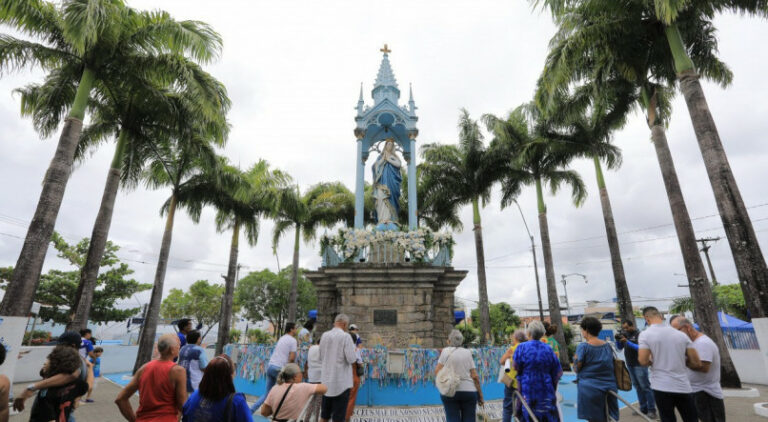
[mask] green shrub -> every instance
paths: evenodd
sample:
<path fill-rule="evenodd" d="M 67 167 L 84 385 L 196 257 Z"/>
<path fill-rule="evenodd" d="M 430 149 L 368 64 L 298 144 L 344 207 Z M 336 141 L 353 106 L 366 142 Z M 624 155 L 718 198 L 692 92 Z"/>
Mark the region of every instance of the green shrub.
<path fill-rule="evenodd" d="M 270 344 L 274 342 L 274 338 L 268 333 L 260 329 L 249 329 L 247 333 L 248 342 L 258 344 Z"/>
<path fill-rule="evenodd" d="M 236 344 L 240 343 L 240 338 L 242 334 L 242 331 L 237 329 L 230 329 L 229 336 L 229 343 Z"/>
<path fill-rule="evenodd" d="M 463 345 L 468 346 L 476 343 L 479 338 L 479 330 L 467 325 L 459 324 L 456 328 L 461 332 L 464 338 Z"/>

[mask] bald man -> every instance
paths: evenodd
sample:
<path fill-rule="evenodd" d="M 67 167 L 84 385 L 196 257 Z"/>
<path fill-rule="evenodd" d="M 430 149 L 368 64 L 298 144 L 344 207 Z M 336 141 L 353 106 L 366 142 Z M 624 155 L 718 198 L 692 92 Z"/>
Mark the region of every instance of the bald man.
<path fill-rule="evenodd" d="M 181 409 L 187 398 L 186 379 L 186 370 L 173 362 L 179 354 L 180 341 L 176 334 L 165 334 L 158 339 L 157 347 L 160 357 L 145 364 L 138 370 L 131 381 L 118 395 L 115 402 L 124 418 L 129 421 L 178 422 Z M 138 410 L 135 414 L 128 399 L 138 390 L 141 391 Z"/>

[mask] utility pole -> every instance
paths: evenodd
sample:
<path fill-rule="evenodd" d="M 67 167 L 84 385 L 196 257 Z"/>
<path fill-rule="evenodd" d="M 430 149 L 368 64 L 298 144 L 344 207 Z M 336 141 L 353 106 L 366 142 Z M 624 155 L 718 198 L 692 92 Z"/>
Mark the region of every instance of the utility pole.
<path fill-rule="evenodd" d="M 720 236 L 715 238 L 707 238 L 697 239 L 696 241 L 702 244 L 701 252 L 704 252 L 707 262 L 713 286 L 717 286 L 718 284 L 708 252 L 711 247 L 708 243 L 710 242 L 714 243 L 720 240 Z"/>
<path fill-rule="evenodd" d="M 542 301 L 540 285 L 537 262 L 534 238 L 531 234 L 529 230 L 521 208 L 519 204 L 516 200 L 512 200 L 517 206 L 524 224 L 527 233 L 530 239 L 531 243 L 531 249 L 533 257 L 533 262 L 534 268 L 538 302 L 538 307 L 539 311 L 540 321 L 544 322 L 544 318 Z"/>
<path fill-rule="evenodd" d="M 572 276 L 577 276 L 582 277 L 586 285 L 588 282 L 587 276 L 579 273 L 572 273 L 570 274 L 562 274 L 561 277 L 561 281 L 564 287 L 565 300 L 566 304 L 566 310 L 569 317 L 570 315 L 570 309 L 567 291 L 566 282 L 566 278 Z"/>

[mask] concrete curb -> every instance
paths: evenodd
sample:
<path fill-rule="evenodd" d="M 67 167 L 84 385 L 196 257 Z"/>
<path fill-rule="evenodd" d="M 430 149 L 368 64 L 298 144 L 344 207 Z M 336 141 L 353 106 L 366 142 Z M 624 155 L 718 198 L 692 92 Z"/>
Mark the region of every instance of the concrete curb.
<path fill-rule="evenodd" d="M 754 406 L 754 412 L 759 416 L 761 416 L 765 418 L 768 418 L 768 403 L 755 403 Z"/>
<path fill-rule="evenodd" d="M 760 395 L 759 391 L 755 388 L 745 387 L 740 389 L 723 389 L 723 393 L 724 397 L 737 397 L 748 398 L 759 397 Z"/>

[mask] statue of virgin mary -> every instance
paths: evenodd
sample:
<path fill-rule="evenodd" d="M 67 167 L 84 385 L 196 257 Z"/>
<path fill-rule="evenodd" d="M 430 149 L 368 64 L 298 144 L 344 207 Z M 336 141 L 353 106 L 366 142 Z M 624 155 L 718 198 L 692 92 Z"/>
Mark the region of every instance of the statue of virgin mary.
<path fill-rule="evenodd" d="M 401 166 L 401 162 L 395 152 L 395 144 L 392 138 L 386 140 L 383 150 L 372 166 L 373 176 L 373 197 L 375 201 L 374 217 L 377 223 L 377 228 L 384 229 L 393 230 L 397 228 L 397 221 L 399 213 L 399 199 L 401 194 L 400 190 L 402 181 L 402 177 L 400 172 Z"/>

